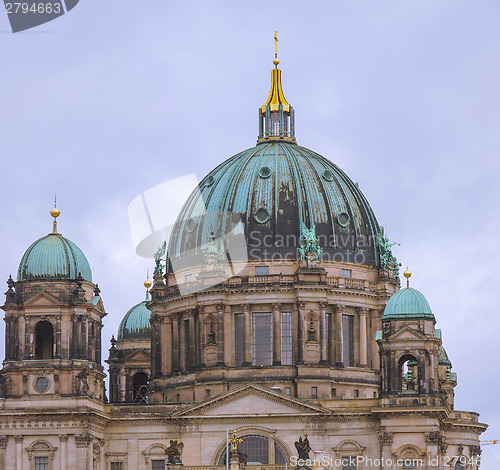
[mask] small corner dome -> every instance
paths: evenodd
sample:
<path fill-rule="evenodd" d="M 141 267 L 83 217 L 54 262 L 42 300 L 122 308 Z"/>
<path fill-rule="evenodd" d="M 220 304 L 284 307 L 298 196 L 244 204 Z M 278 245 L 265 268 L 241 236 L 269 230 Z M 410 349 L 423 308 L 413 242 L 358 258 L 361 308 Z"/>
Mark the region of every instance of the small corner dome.
<path fill-rule="evenodd" d="M 408 287 L 399 290 L 390 298 L 385 308 L 382 318 L 383 321 L 397 319 L 429 319 L 436 320 L 431 310 L 429 303 L 422 293 L 413 288 Z"/>
<path fill-rule="evenodd" d="M 146 300 L 132 307 L 126 314 L 122 320 L 119 327 L 117 340 L 132 339 L 150 339 L 152 330 L 151 329 L 150 321 L 151 311 L 145 306 L 149 301 L 149 296 L 147 296 Z"/>
<path fill-rule="evenodd" d="M 21 260 L 18 271 L 17 281 L 38 280 L 45 280 L 76 279 L 80 273 L 85 281 L 92 282 L 92 278 L 91 269 L 88 261 L 81 249 L 72 242 L 58 233 L 50 233 L 31 244 L 24 254 Z"/>

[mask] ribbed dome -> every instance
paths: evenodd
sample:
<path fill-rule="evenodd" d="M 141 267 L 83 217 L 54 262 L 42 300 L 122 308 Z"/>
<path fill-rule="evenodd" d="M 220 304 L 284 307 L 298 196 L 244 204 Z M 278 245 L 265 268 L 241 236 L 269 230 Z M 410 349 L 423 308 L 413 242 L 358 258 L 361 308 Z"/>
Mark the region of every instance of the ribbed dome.
<path fill-rule="evenodd" d="M 230 158 L 216 168 L 203 179 L 198 188 L 189 198 L 181 211 L 171 236 L 169 247 L 169 259 L 176 262 L 175 268 L 200 265 L 203 261 L 201 249 L 209 242 L 212 231 L 222 253 L 224 249 L 222 238 L 232 230 L 239 221 L 243 222 L 249 260 L 284 259 L 296 259 L 302 223 L 309 229 L 313 224 L 323 252 L 323 260 L 330 260 L 352 262 L 373 266 L 379 266 L 378 223 L 370 206 L 356 184 L 331 161 L 308 149 L 289 142 L 267 140 Z"/>
<path fill-rule="evenodd" d="M 151 336 L 151 330 L 150 319 L 151 311 L 145 306 L 150 299 L 148 293 L 146 300 L 136 305 L 129 310 L 121 321 L 118 332 L 118 340 L 127 339 L 149 339 Z"/>
<path fill-rule="evenodd" d="M 408 287 L 399 290 L 390 298 L 385 308 L 382 320 L 418 318 L 424 318 L 435 319 L 427 300 L 419 291 L 413 288 Z"/>
<path fill-rule="evenodd" d="M 78 246 L 58 233 L 50 233 L 50 234 L 37 240 L 27 249 L 22 258 L 19 267 L 17 281 L 48 279 L 76 279 L 80 272 L 84 280 L 91 282 L 92 278 L 90 266 L 85 256 Z"/>

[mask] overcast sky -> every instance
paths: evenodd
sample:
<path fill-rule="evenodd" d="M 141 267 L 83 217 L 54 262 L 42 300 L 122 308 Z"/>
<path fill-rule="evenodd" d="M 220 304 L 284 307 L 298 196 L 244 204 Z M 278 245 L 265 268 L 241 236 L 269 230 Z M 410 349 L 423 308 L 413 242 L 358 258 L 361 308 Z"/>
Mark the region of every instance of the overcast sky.
<path fill-rule="evenodd" d="M 167 180 L 195 172 L 199 179 L 228 157 L 255 144 L 258 129 L 257 109 L 268 96 L 274 48 L 273 30 L 279 30 L 279 50 L 285 95 L 296 111 L 297 142 L 320 153 L 339 165 L 361 188 L 390 238 L 402 245 L 393 251 L 413 271 L 412 284 L 427 297 L 443 333 L 444 343 L 458 375 L 456 408 L 481 412 L 481 421 L 491 424 L 483 439 L 500 438 L 498 357 L 500 324 L 498 308 L 500 165 L 500 2 L 496 0 L 402 0 L 254 1 L 165 1 L 83 0 L 74 10 L 53 22 L 23 33 L 11 34 L 6 14 L 0 13 L 1 75 L 0 99 L 1 165 L 0 197 L 4 208 L 0 232 L 0 276 L 15 275 L 21 256 L 30 243 L 51 230 L 50 210 L 55 192 L 58 196 L 60 232 L 79 245 L 88 257 L 108 313 L 102 338 L 105 349 L 126 310 L 144 298 L 143 280 L 152 261 L 136 256 L 128 225 L 127 206 L 135 196 Z M 483 449 L 499 456 L 498 445 Z"/>

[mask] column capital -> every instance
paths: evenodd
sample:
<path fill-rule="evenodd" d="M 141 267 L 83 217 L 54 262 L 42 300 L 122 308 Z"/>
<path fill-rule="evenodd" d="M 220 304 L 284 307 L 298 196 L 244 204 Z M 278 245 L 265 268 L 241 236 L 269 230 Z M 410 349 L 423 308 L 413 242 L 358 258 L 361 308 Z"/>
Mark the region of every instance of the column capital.
<path fill-rule="evenodd" d="M 334 307 L 334 309 L 336 313 L 340 313 L 344 311 L 345 311 L 345 305 L 343 304 L 335 304 Z"/>
<path fill-rule="evenodd" d="M 297 308 L 300 310 L 304 310 L 306 306 L 306 302 L 297 302 Z"/>
<path fill-rule="evenodd" d="M 273 306 L 273 311 L 280 311 L 281 307 L 281 303 L 274 303 Z"/>
<path fill-rule="evenodd" d="M 16 435 L 15 437 L 14 435 L 14 438 L 15 442 L 19 444 L 23 442 L 23 436 Z"/>
<path fill-rule="evenodd" d="M 329 303 L 325 301 L 326 302 L 320 302 L 319 305 L 321 310 L 326 310 L 327 306 L 328 308 Z"/>
<path fill-rule="evenodd" d="M 0 449 L 5 449 L 7 446 L 8 441 L 8 437 L 7 435 L 4 435 L 0 436 Z"/>
<path fill-rule="evenodd" d="M 59 434 L 58 436 L 61 442 L 67 442 L 68 440 L 68 435 L 66 434 Z"/>
<path fill-rule="evenodd" d="M 382 446 L 387 445 L 392 445 L 393 441 L 394 433 L 386 432 L 379 432 L 378 435 L 379 444 Z"/>
<path fill-rule="evenodd" d="M 366 307 L 356 307 L 357 312 L 361 315 L 367 316 L 369 313 L 369 311 L 370 309 Z"/>
<path fill-rule="evenodd" d="M 221 302 L 217 304 L 216 305 L 216 310 L 217 312 L 221 312 L 221 311 L 223 312 L 226 306 L 225 303 Z"/>
<path fill-rule="evenodd" d="M 243 313 L 247 313 L 250 312 L 250 305 L 248 303 L 245 303 L 241 304 L 241 306 Z"/>

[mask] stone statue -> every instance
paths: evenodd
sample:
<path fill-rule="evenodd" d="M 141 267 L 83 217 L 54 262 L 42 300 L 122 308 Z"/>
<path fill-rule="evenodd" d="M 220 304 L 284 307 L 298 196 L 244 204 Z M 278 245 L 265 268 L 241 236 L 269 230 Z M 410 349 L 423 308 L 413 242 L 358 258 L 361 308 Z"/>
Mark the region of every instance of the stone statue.
<path fill-rule="evenodd" d="M 0 396 L 5 396 L 6 394 L 6 379 L 4 375 L 2 374 L 0 374 Z"/>
<path fill-rule="evenodd" d="M 182 465 L 181 458 L 184 445 L 181 441 L 180 443 L 176 440 L 170 440 L 170 446 L 166 449 L 166 453 L 168 458 L 167 465 Z"/>
<path fill-rule="evenodd" d="M 89 388 L 88 379 L 89 373 L 85 370 L 84 370 L 77 374 L 79 393 L 81 395 L 87 395 L 88 393 Z"/>
<path fill-rule="evenodd" d="M 395 277 L 399 282 L 399 264 L 395 256 L 393 256 L 391 247 L 397 243 L 393 242 L 390 242 L 388 238 L 384 234 L 382 230 L 379 230 L 378 236 L 380 255 L 380 260 L 382 269 L 394 272 Z"/>
<path fill-rule="evenodd" d="M 160 277 L 160 279 L 163 275 L 163 269 L 165 268 L 165 264 L 163 264 L 162 259 L 166 252 L 166 241 L 164 241 L 162 245 L 158 248 L 157 252 L 154 255 L 155 262 L 154 277 Z"/>
<path fill-rule="evenodd" d="M 204 248 L 202 249 L 203 257 L 205 264 L 210 265 L 216 264 L 224 259 L 224 252 L 221 251 L 217 243 L 215 235 L 211 230 L 208 236 L 208 240 Z"/>
<path fill-rule="evenodd" d="M 309 263 L 314 263 L 322 260 L 322 250 L 318 243 L 318 239 L 315 233 L 315 223 L 309 229 L 303 222 L 301 226 L 300 240 L 301 246 L 298 248 L 300 260 L 307 261 L 309 267 Z"/>
<path fill-rule="evenodd" d="M 310 459 L 309 454 L 310 451 L 312 450 L 308 439 L 307 434 L 306 434 L 303 440 L 301 435 L 298 441 L 295 442 L 295 446 L 297 450 L 298 454 L 298 459 L 301 460 L 306 460 Z"/>

